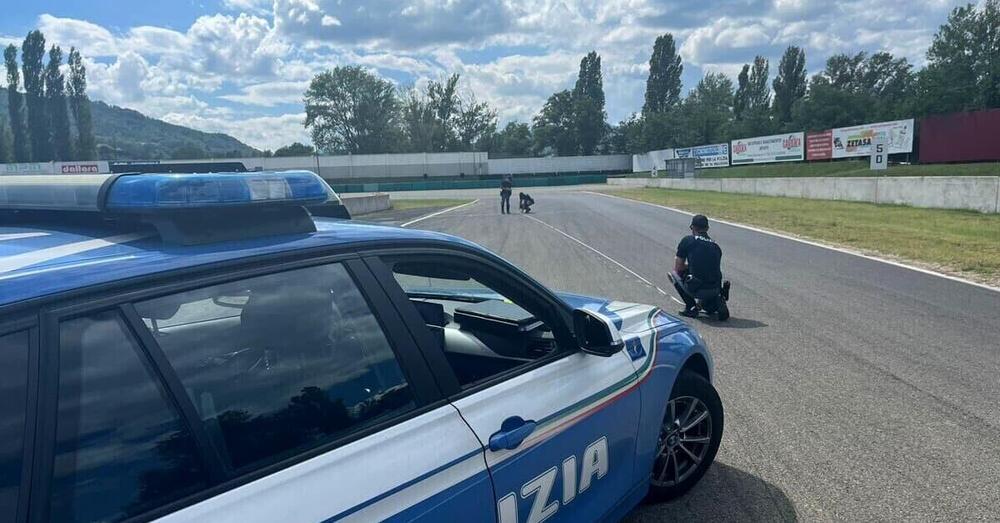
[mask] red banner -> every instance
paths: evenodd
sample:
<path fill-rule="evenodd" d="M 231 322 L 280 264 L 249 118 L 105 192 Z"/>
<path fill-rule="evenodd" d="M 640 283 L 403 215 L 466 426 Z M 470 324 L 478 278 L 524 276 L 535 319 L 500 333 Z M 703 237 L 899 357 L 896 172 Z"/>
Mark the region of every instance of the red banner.
<path fill-rule="evenodd" d="M 831 159 L 833 155 L 832 129 L 820 132 L 806 134 L 806 157 L 808 161 L 817 160 Z"/>
<path fill-rule="evenodd" d="M 949 162 L 1000 161 L 1000 108 L 975 112 L 956 113 L 932 116 L 920 120 L 919 157 L 921 163 Z"/>

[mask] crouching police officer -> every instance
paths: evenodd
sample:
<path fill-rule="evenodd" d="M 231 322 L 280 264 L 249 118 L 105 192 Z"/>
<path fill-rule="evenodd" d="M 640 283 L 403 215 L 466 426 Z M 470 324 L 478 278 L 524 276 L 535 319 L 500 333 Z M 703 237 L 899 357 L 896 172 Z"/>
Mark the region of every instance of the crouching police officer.
<path fill-rule="evenodd" d="M 694 215 L 690 226 L 691 234 L 682 239 L 677 248 L 674 269 L 669 276 L 685 305 L 685 309 L 680 314 L 689 317 L 697 317 L 699 309 L 697 300 L 701 300 L 701 308 L 709 313 L 718 313 L 720 321 L 727 319 L 729 314 L 727 304 L 729 287 L 728 282 L 723 283 L 721 269 L 722 249 L 708 234 L 709 225 L 707 217 L 703 215 Z"/>

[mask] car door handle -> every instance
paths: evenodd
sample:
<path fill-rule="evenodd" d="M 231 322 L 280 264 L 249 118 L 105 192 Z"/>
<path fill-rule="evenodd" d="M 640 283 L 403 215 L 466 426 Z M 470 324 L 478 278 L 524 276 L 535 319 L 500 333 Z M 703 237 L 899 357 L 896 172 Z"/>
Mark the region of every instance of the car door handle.
<path fill-rule="evenodd" d="M 499 431 L 490 436 L 489 443 L 490 450 L 497 451 L 505 449 L 510 450 L 517 447 L 535 430 L 537 423 L 532 420 L 525 420 L 517 416 L 513 416 L 504 420 Z"/>

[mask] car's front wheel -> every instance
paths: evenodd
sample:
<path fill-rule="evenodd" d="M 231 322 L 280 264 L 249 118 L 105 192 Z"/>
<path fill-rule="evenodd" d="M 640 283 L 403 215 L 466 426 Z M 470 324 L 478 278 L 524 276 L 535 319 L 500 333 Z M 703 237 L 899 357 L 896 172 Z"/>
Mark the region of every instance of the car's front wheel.
<path fill-rule="evenodd" d="M 671 500 L 685 493 L 699 481 L 714 460 L 720 444 L 723 430 L 724 416 L 722 404 L 717 392 L 708 380 L 691 371 L 682 371 L 675 382 L 660 430 L 656 457 L 651 474 L 649 500 L 655 502 Z"/>

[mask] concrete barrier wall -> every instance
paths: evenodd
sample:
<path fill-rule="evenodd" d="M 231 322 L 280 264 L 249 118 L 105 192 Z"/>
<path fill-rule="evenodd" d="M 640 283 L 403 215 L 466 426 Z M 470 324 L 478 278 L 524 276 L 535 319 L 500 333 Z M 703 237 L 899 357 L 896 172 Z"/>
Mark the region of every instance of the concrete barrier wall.
<path fill-rule="evenodd" d="M 714 179 L 613 178 L 608 179 L 608 185 L 632 187 L 653 187 L 803 198 L 905 205 L 927 208 L 960 209 L 974 210 L 986 213 L 1000 213 L 1000 177 L 971 177 L 855 177 Z"/>
<path fill-rule="evenodd" d="M 398 178 L 458 177 L 462 175 L 488 175 L 487 152 L 466 152 L 464 153 L 428 153 L 384 154 L 327 156 L 301 156 L 291 157 L 173 160 L 165 160 L 156 163 L 189 164 L 222 162 L 227 163 L 241 163 L 247 171 L 272 170 L 309 170 L 328 180 L 352 180 Z"/>
<path fill-rule="evenodd" d="M 632 168 L 632 157 L 628 155 L 597 155 L 593 156 L 574 156 L 556 157 L 488 159 L 489 174 L 493 175 L 583 173 L 629 172 Z"/>
<path fill-rule="evenodd" d="M 375 194 L 377 195 L 363 196 L 340 197 L 342 202 L 352 216 L 358 216 L 362 215 L 390 209 L 390 198 L 388 194 Z"/>

